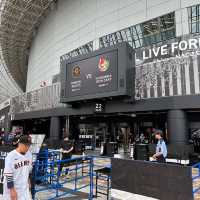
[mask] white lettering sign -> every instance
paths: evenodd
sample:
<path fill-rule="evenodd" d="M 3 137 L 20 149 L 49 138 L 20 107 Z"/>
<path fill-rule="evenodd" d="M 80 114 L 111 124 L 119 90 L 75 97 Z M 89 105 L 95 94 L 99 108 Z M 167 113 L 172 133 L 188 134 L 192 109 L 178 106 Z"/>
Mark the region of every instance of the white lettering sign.
<path fill-rule="evenodd" d="M 193 39 L 183 40 L 178 42 L 174 42 L 168 45 L 166 44 L 159 47 L 155 47 L 147 50 L 144 50 L 142 54 L 143 56 L 143 60 L 154 58 L 157 58 L 159 56 L 163 56 L 168 54 L 171 53 L 173 54 L 178 51 L 195 50 L 199 49 L 200 47 L 200 38 L 191 38 Z"/>

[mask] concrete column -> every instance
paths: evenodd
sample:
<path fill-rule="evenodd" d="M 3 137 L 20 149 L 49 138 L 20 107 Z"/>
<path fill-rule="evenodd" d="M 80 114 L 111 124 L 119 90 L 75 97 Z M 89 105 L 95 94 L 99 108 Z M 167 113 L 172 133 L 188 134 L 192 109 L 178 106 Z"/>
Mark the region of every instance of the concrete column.
<path fill-rule="evenodd" d="M 187 123 L 186 115 L 184 111 L 182 110 L 172 110 L 168 111 L 168 128 L 169 140 L 170 144 L 187 144 L 188 140 L 188 136 Z"/>
<path fill-rule="evenodd" d="M 51 117 L 50 130 L 50 138 L 53 139 L 59 139 L 60 131 L 60 118 L 58 117 Z"/>

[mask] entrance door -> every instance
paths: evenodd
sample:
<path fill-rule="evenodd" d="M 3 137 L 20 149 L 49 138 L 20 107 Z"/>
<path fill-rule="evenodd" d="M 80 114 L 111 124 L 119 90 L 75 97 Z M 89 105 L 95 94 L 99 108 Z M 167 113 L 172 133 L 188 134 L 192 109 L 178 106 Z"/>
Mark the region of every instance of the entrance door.
<path fill-rule="evenodd" d="M 106 124 L 102 123 L 96 124 L 90 124 L 82 123 L 78 125 L 80 133 L 79 136 L 79 140 L 85 145 L 85 149 L 87 150 L 91 150 L 100 149 L 102 141 L 103 142 L 105 142 L 106 138 L 107 128 Z"/>

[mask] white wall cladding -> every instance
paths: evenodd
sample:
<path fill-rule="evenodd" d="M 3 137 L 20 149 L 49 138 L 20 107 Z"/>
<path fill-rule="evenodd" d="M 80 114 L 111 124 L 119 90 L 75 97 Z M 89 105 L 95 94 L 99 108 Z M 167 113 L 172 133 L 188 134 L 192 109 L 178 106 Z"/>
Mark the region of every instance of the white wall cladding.
<path fill-rule="evenodd" d="M 129 26 L 137 24 L 173 11 L 176 11 L 176 27 L 177 35 L 187 34 L 189 30 L 188 29 L 187 10 L 185 7 L 200 3 L 200 0 L 59 0 L 56 7 L 46 18 L 41 25 L 31 46 L 28 69 L 27 86 L 27 91 L 38 89 L 42 81 L 46 81 L 51 84 L 53 74 L 54 75 L 60 72 L 60 56 L 90 41 L 95 41 L 94 45 L 97 45 L 98 38 L 104 35 L 111 33 Z"/>

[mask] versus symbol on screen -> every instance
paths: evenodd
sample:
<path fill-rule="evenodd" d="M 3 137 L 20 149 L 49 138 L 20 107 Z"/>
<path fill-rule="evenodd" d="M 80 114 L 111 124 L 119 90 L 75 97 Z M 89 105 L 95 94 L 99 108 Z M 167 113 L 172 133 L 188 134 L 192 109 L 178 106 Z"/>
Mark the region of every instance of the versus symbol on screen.
<path fill-rule="evenodd" d="M 108 70 L 110 64 L 108 58 L 106 58 L 102 56 L 101 56 L 99 60 L 98 67 L 100 71 L 100 72 L 104 72 Z"/>

